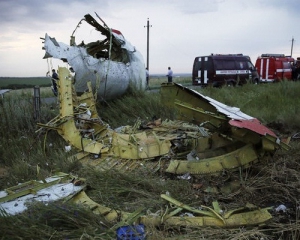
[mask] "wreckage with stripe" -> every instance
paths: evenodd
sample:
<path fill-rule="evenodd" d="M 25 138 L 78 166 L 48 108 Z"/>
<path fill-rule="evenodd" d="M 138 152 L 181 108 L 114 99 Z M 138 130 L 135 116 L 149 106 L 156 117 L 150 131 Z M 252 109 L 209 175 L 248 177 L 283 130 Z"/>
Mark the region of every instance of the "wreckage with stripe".
<path fill-rule="evenodd" d="M 45 204 L 56 201 L 62 201 L 80 205 L 90 209 L 94 214 L 98 214 L 104 217 L 109 222 L 115 223 L 114 228 L 131 225 L 142 224 L 146 226 L 159 226 L 163 224 L 166 226 L 201 226 L 232 227 L 261 224 L 273 218 L 268 211 L 271 208 L 259 208 L 254 205 L 248 204 L 240 208 L 224 212 L 224 215 L 217 201 L 212 202 L 213 207 L 199 206 L 199 208 L 192 207 L 177 200 L 166 194 L 162 194 L 161 198 L 165 200 L 170 206 L 165 209 L 161 214 L 144 214 L 140 208 L 133 213 L 113 209 L 95 202 L 85 193 L 86 185 L 84 180 L 65 173 L 58 172 L 54 175 L 41 181 L 34 180 L 11 187 L 0 192 L 0 216 L 15 215 L 22 213 L 31 205 L 38 202 Z M 192 216 L 177 216 L 185 212 L 189 212 Z"/>
<path fill-rule="evenodd" d="M 263 125 L 256 119 L 244 114 L 237 108 L 228 106 L 192 90 L 175 83 L 166 83 L 161 85 L 161 93 L 162 101 L 167 103 L 177 111 L 178 119 L 174 121 L 166 120 L 156 120 L 143 127 L 139 121 L 133 126 L 128 126 L 113 130 L 106 123 L 102 121 L 97 112 L 95 98 L 89 83 L 88 90 L 80 96 L 77 96 L 72 83 L 72 77 L 66 68 L 59 68 L 59 95 L 60 111 L 59 115 L 46 124 L 38 124 L 42 129 L 55 130 L 74 148 L 79 150 L 75 157 L 84 164 L 93 166 L 100 171 L 113 168 L 122 171 L 129 171 L 141 167 L 176 175 L 187 174 L 198 176 L 205 174 L 220 174 L 226 171 L 234 171 L 249 167 L 267 154 L 273 153 L 280 148 L 288 150 L 290 145 L 283 142 L 269 129 Z M 88 197 L 83 188 L 78 188 L 67 196 L 68 201 L 85 206 L 96 214 L 101 214 L 109 221 L 118 222 L 118 226 L 135 224 L 179 226 L 205 226 L 232 227 L 261 224 L 272 218 L 268 208 L 262 208 L 249 204 L 240 208 L 222 212 L 217 201 L 212 202 L 212 207 L 203 206 L 199 209 L 187 205 L 166 194 L 160 196 L 172 206 L 160 215 L 151 215 L 143 214 L 141 209 L 131 213 L 115 210 L 95 202 Z M 14 189 L 11 189 L 5 197 L 0 200 L 1 205 L 13 199 Z M 194 216 L 181 216 L 181 212 L 190 212 Z M 68 183 L 74 183 L 74 177 L 70 176 Z M 28 194 L 28 186 L 25 192 L 17 197 Z M 52 184 L 45 181 L 45 188 Z M 66 174 L 61 175 L 66 181 Z M 53 182 L 54 187 L 59 182 Z M 40 183 L 37 190 L 41 189 Z M 169 101 L 164 101 L 165 97 Z M 84 181 L 80 181 L 84 186 Z"/>
<path fill-rule="evenodd" d="M 177 120 L 158 120 L 143 125 L 138 120 L 134 126 L 126 126 L 113 130 L 109 125 L 102 121 L 97 112 L 95 99 L 90 84 L 87 92 L 78 97 L 72 85 L 72 77 L 66 68 L 60 68 L 59 94 L 60 112 L 58 116 L 46 124 L 39 124 L 40 127 L 47 129 L 55 129 L 66 141 L 72 147 L 78 149 L 77 159 L 81 159 L 82 163 L 93 165 L 100 170 L 113 168 L 125 171 L 136 168 L 142 165 L 154 171 L 163 171 L 174 174 L 184 174 L 188 173 L 192 175 L 207 174 L 215 174 L 247 167 L 267 154 L 273 153 L 280 148 L 288 150 L 290 146 L 278 138 L 275 133 L 254 118 L 242 112 L 238 108 L 228 106 L 192 90 L 175 83 L 161 85 L 161 94 L 162 102 L 166 103 L 175 108 L 178 116 Z"/>

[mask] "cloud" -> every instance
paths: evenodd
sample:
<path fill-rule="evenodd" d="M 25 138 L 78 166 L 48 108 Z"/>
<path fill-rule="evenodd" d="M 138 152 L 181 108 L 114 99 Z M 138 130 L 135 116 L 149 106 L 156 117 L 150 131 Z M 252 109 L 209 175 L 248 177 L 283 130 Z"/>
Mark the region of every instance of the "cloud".
<path fill-rule="evenodd" d="M 175 1 L 175 3 L 182 13 L 187 14 L 198 14 L 205 13 L 214 12 L 218 11 L 219 5 L 222 1 L 218 0 L 200 0 L 196 1 Z"/>
<path fill-rule="evenodd" d="M 128 41 L 140 51 L 146 61 L 147 47 L 147 32 L 145 27 L 148 17 L 152 26 L 150 30 L 150 72 L 165 73 L 167 65 L 171 65 L 175 72 L 191 72 L 192 62 L 196 56 L 205 55 L 213 53 L 243 53 L 251 56 L 253 62 L 259 54 L 268 52 L 290 54 L 291 38 L 294 37 L 294 56 L 300 57 L 300 35 L 297 27 L 300 17 L 298 13 L 299 0 L 191 0 L 187 1 L 179 0 L 170 0 L 166 1 L 156 0 L 147 1 L 143 0 L 75 0 L 71 1 L 53 0 L 49 1 L 33 0 L 0 0 L 0 26 L 1 30 L 0 47 L 0 67 L 2 76 L 17 76 L 11 69 L 18 67 L 17 75 L 31 74 L 35 76 L 44 75 L 46 62 L 42 58 L 44 54 L 40 38 L 46 33 L 55 38 L 60 42 L 68 43 L 71 35 L 79 21 L 88 13 L 96 18 L 94 11 L 112 28 L 120 30 Z M 100 35 L 93 28 L 85 23 L 76 32 L 76 37 L 88 39 Z"/>
<path fill-rule="evenodd" d="M 65 22 L 68 19 L 78 19 L 79 15 L 82 16 L 87 13 L 90 12 L 91 8 L 94 4 L 99 4 L 103 10 L 108 7 L 108 0 L 89 0 L 88 2 L 77 0 L 68 1 L 54 0 L 49 1 L 33 0 L 13 0 L 15 1 L 7 0 L 2 0 L 0 3 L 0 13 L 1 17 L 0 22 L 0 27 L 5 29 L 9 29 L 13 28 L 14 30 L 31 31 L 35 31 L 44 27 L 48 25 L 53 25 Z"/>
<path fill-rule="evenodd" d="M 273 9 L 282 10 L 286 12 L 291 16 L 297 17 L 298 15 L 299 17 L 299 0 L 258 0 L 258 3 L 260 7 L 266 11 Z M 279 15 L 274 15 L 279 17 L 281 16 Z"/>

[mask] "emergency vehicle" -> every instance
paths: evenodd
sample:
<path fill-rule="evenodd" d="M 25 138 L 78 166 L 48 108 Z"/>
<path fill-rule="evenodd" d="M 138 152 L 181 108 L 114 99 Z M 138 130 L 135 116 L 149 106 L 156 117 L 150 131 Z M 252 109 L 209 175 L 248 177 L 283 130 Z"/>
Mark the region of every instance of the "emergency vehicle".
<path fill-rule="evenodd" d="M 257 83 L 259 76 L 254 66 L 251 61 L 250 57 L 242 54 L 212 54 L 208 56 L 200 56 L 195 58 L 194 61 L 192 73 L 192 84 L 195 85 L 203 85 L 201 86 L 211 85 L 215 87 L 219 87 L 223 85 L 243 85 L 248 81 Z"/>
<path fill-rule="evenodd" d="M 292 69 L 291 62 L 294 62 L 294 59 L 283 54 L 262 54 L 261 56 L 257 58 L 255 65 L 260 76 L 259 79 L 260 82 L 273 82 L 280 81 L 284 79 L 291 80 L 292 78 Z"/>

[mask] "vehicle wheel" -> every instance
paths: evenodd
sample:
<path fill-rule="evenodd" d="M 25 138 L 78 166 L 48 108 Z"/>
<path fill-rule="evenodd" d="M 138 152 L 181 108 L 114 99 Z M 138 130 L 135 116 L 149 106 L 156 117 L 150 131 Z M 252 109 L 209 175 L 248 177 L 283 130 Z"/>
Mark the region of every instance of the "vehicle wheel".
<path fill-rule="evenodd" d="M 213 82 L 212 85 L 214 88 L 220 88 L 220 84 L 217 82 Z"/>
<path fill-rule="evenodd" d="M 235 86 L 236 84 L 237 83 L 233 80 L 227 80 L 226 82 L 226 86 L 231 87 L 231 86 Z"/>
<path fill-rule="evenodd" d="M 258 79 L 254 79 L 253 78 L 252 83 L 257 85 L 259 83 Z"/>

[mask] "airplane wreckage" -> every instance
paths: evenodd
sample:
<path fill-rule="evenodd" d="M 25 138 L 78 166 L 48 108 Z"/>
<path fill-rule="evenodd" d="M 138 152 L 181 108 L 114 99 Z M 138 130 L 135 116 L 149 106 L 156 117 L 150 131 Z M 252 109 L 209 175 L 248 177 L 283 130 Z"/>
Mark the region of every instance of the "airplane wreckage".
<path fill-rule="evenodd" d="M 79 150 L 76 157 L 84 163 L 92 165 L 100 169 L 116 168 L 122 170 L 137 167 L 141 165 L 157 171 L 162 170 L 169 173 L 178 175 L 188 173 L 196 176 L 200 174 L 220 174 L 225 171 L 229 171 L 247 167 L 268 153 L 273 153 L 280 148 L 288 150 L 290 146 L 279 139 L 273 131 L 263 125 L 256 119 L 242 112 L 237 108 L 228 106 L 206 96 L 175 83 L 169 84 L 162 84 L 161 89 L 162 102 L 172 105 L 178 113 L 178 119 L 174 121 L 169 120 L 163 121 L 157 120 L 144 126 L 139 121 L 133 126 L 126 126 L 113 130 L 98 115 L 96 107 L 96 99 L 89 82 L 87 91 L 78 97 L 74 88 L 72 74 L 65 68 L 59 68 L 60 81 L 58 82 L 60 110 L 59 115 L 46 124 L 39 123 L 40 129 L 52 129 L 57 131 L 68 144 Z"/>
<path fill-rule="evenodd" d="M 242 112 L 237 108 L 228 106 L 194 91 L 175 83 L 169 84 L 162 84 L 161 89 L 162 102 L 166 103 L 175 108 L 178 113 L 178 121 L 156 121 L 143 126 L 138 121 L 134 127 L 127 126 L 114 130 L 102 121 L 96 110 L 96 102 L 99 96 L 115 97 L 122 95 L 131 84 L 145 88 L 145 70 L 142 56 L 123 36 L 120 31 L 108 28 L 105 22 L 96 14 L 104 26 L 100 25 L 91 15 L 87 14 L 79 23 L 72 35 L 70 46 L 57 41 L 46 34 L 44 41 L 45 58 L 51 57 L 58 58 L 68 63 L 75 72 L 74 77 L 67 68 L 59 67 L 59 81 L 57 81 L 59 88 L 58 100 L 60 104 L 60 114 L 47 124 L 38 124 L 43 128 L 56 130 L 68 143 L 80 151 L 76 157 L 80 159 L 87 159 L 89 155 L 93 155 L 93 159 L 107 159 L 111 161 L 86 161 L 99 164 L 99 168 L 108 167 L 126 168 L 120 159 L 127 159 L 146 162 L 154 169 L 161 168 L 167 172 L 174 174 L 180 174 L 189 173 L 194 175 L 206 173 L 210 174 L 248 166 L 267 153 L 273 153 L 279 148 L 289 149 L 289 145 L 279 140 L 275 133 L 263 125 L 256 119 Z M 82 43 L 76 46 L 74 34 L 82 21 L 85 21 L 106 37 L 103 41 L 98 41 L 87 44 Z M 161 161 L 165 158 L 169 161 Z"/>
<path fill-rule="evenodd" d="M 225 172 L 238 171 L 249 167 L 269 153 L 273 153 L 280 148 L 288 150 L 290 146 L 278 138 L 275 133 L 263 125 L 255 118 L 243 113 L 237 108 L 228 106 L 176 83 L 162 83 L 161 88 L 161 93 L 162 102 L 167 102 L 178 111 L 178 121 L 165 121 L 157 120 L 144 126 L 139 121 L 133 127 L 127 126 L 112 130 L 107 123 L 102 121 L 96 110 L 96 95 L 92 90 L 91 83 L 87 82 L 88 90 L 78 97 L 73 82 L 73 77 L 67 68 L 58 68 L 60 79 L 58 83 L 59 115 L 46 124 L 38 123 L 38 132 L 42 130 L 55 130 L 73 147 L 79 151 L 73 157 L 81 161 L 83 165 L 89 165 L 101 171 L 113 168 L 123 172 L 145 167 L 154 172 L 163 172 L 179 176 L 188 174 L 196 177 L 204 174 L 219 175 Z M 170 226 L 201 226 L 234 227 L 256 225 L 264 223 L 273 217 L 269 212 L 270 208 L 260 208 L 251 204 L 225 212 L 221 209 L 217 201 L 212 202 L 212 207 L 201 206 L 201 210 L 187 205 L 173 198 L 167 194 L 162 194 L 161 198 L 168 202 L 170 206 L 165 212 L 155 215 L 144 215 L 141 210 L 133 213 L 118 211 L 102 205 L 91 200 L 85 192 L 85 182 L 68 174 L 60 173 L 42 181 L 30 181 L 0 192 L 0 207 L 9 214 L 17 214 L 25 210 L 28 202 L 37 201 L 55 201 L 60 199 L 85 206 L 95 213 L 104 216 L 108 221 L 115 222 L 120 226 L 137 224 L 158 226 L 162 224 Z M 47 193 L 48 191 L 55 194 L 55 197 Z M 181 214 L 190 212 L 192 216 Z"/>
<path fill-rule="evenodd" d="M 70 45 L 56 41 L 56 39 L 51 37 L 46 33 L 45 38 L 40 38 L 44 41 L 45 59 L 54 57 L 60 59 L 70 65 L 75 74 L 75 88 L 77 93 L 82 93 L 86 90 L 86 86 L 87 81 L 91 81 L 93 89 L 97 90 L 98 98 L 105 100 L 112 99 L 120 96 L 126 92 L 131 86 L 142 90 L 146 89 L 146 77 L 145 66 L 143 58 L 139 51 L 126 40 L 120 31 L 108 27 L 104 21 L 97 15 L 103 24 L 103 26 L 96 21 L 90 14 L 87 14 L 78 24 L 71 37 Z M 75 42 L 75 38 L 74 34 L 83 21 L 91 25 L 104 36 L 104 40 L 99 40 L 85 44 L 83 40 L 78 46 Z"/>
<path fill-rule="evenodd" d="M 89 14 L 84 19 L 107 37 L 106 42 L 112 49 L 116 47 L 116 53 L 130 57 L 125 61 L 119 59 L 113 62 L 113 54 L 108 51 L 106 55 L 95 58 L 91 55 L 99 54 L 98 50 L 92 51 L 100 46 L 104 49 L 108 45 L 98 42 L 88 46 L 65 45 L 46 35 L 45 48 L 47 54 L 67 61 L 76 72 L 76 80 L 66 67 L 58 67 L 59 78 L 58 89 L 59 115 L 46 124 L 38 123 L 39 128 L 36 132 L 54 130 L 72 147 L 79 151 L 72 157 L 100 171 L 112 169 L 125 172 L 141 168 L 146 168 L 153 172 L 162 172 L 178 176 L 221 175 L 225 172 L 240 171 L 251 166 L 268 154 L 272 154 L 279 149 L 289 150 L 288 142 L 281 141 L 275 133 L 254 118 L 242 112 L 237 107 L 231 107 L 176 83 L 163 83 L 160 90 L 162 101 L 172 107 L 177 114 L 177 121 L 159 119 L 144 125 L 138 120 L 134 126 L 125 126 L 114 130 L 100 118 L 96 109 L 97 97 L 113 97 L 123 92 L 133 80 L 137 84 L 144 84 L 144 69 L 136 51 L 117 33 L 99 25 Z M 171 206 L 159 215 L 146 215 L 139 211 L 132 213 L 115 210 L 92 201 L 85 192 L 85 181 L 68 174 L 59 173 L 42 181 L 30 181 L 0 192 L 0 207 L 8 214 L 14 215 L 26 210 L 27 203 L 34 201 L 44 202 L 62 200 L 86 206 L 96 214 L 101 214 L 109 221 L 116 222 L 118 226 L 135 224 L 181 226 L 202 226 L 233 227 L 259 225 L 271 219 L 270 208 L 261 208 L 251 204 L 228 211 L 222 211 L 217 201 L 212 202 L 212 207 L 201 206 L 201 210 L 187 205 L 164 193 L 160 196 Z M 124 74 L 124 81 L 121 85 L 121 90 L 117 93 L 114 85 L 122 78 L 119 74 Z M 185 212 L 193 215 L 181 215 Z M 52 197 L 49 192 L 55 193 Z M 96 85 L 98 79 L 100 86 Z"/>

